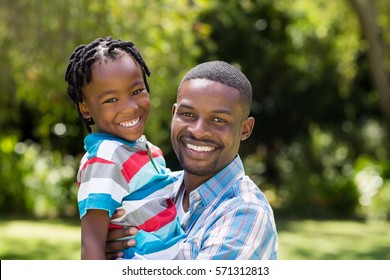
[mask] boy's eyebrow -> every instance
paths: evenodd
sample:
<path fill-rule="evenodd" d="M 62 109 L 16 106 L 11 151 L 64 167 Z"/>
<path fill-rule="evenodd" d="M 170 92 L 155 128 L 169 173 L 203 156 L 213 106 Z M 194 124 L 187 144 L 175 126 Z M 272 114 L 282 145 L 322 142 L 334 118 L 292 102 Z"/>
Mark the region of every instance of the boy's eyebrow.
<path fill-rule="evenodd" d="M 107 90 L 102 92 L 98 95 L 98 99 L 101 99 L 105 97 L 105 96 L 116 92 L 118 90 Z"/>
<path fill-rule="evenodd" d="M 110 89 L 108 90 L 102 91 L 102 92 L 98 94 L 98 99 L 104 98 L 105 96 L 116 92 L 120 90 L 114 89 Z M 135 86 L 139 85 L 144 84 L 143 80 L 138 80 L 134 82 L 128 86 L 128 90 L 129 89 Z"/>

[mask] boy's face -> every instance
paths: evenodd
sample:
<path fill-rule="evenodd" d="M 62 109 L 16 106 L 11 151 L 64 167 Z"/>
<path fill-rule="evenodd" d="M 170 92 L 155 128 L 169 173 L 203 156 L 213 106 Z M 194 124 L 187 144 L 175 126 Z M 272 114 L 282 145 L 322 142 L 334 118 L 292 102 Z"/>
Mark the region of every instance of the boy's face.
<path fill-rule="evenodd" d="M 99 132 L 108 133 L 129 141 L 134 141 L 141 137 L 150 112 L 150 103 L 149 94 L 146 88 L 140 67 L 130 55 L 125 54 L 120 57 L 94 63 L 91 67 L 91 81 L 82 88 L 83 97 L 84 101 L 79 104 L 82 115 L 85 119 L 93 119 L 98 128 Z"/>
<path fill-rule="evenodd" d="M 185 170 L 188 176 L 194 175 L 202 181 L 209 179 L 229 164 L 237 154 L 240 146 L 240 141 L 246 139 L 251 134 L 254 124 L 254 118 L 247 118 L 245 113 L 241 105 L 240 94 L 238 90 L 218 82 L 205 79 L 192 79 L 182 83 L 178 93 L 177 102 L 173 107 L 173 115 L 171 127 L 171 141 L 175 152 L 183 169 Z"/>

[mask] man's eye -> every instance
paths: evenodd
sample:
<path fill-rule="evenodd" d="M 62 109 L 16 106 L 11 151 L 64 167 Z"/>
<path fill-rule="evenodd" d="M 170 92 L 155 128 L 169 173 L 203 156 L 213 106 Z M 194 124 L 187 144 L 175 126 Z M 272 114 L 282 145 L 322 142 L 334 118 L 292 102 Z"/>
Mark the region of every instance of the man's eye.
<path fill-rule="evenodd" d="M 182 116 L 187 117 L 191 117 L 195 116 L 191 113 L 187 112 L 184 112 L 179 114 Z"/>
<path fill-rule="evenodd" d="M 226 121 L 225 120 L 221 118 L 216 117 L 212 120 L 215 122 L 220 123 L 225 123 Z"/>

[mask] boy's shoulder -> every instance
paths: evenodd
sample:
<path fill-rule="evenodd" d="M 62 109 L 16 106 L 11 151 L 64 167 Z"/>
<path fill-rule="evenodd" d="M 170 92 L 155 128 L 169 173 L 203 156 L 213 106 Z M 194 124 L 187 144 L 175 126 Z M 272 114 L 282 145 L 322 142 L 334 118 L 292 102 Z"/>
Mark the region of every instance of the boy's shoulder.
<path fill-rule="evenodd" d="M 85 145 L 84 147 L 87 153 L 89 158 L 96 157 L 97 157 L 109 160 L 112 159 L 113 156 L 118 148 L 119 147 L 123 145 L 123 143 L 113 138 L 102 137 L 101 135 L 97 134 L 89 134 L 85 139 L 84 141 Z"/>

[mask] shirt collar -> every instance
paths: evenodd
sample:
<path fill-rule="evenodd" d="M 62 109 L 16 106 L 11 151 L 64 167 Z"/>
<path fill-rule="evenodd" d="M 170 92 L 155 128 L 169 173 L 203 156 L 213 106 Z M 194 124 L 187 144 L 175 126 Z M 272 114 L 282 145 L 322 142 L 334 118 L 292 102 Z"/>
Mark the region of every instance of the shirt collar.
<path fill-rule="evenodd" d="M 145 136 L 143 134 L 138 140 L 134 141 L 128 141 L 110 134 L 97 132 L 96 133 L 92 133 L 87 135 L 84 140 L 84 147 L 86 151 L 90 151 L 96 148 L 96 144 L 98 147 L 100 143 L 105 140 L 110 140 L 120 142 L 130 147 L 134 147 L 134 148 L 142 150 L 146 150 L 147 148 L 147 140 Z"/>
<path fill-rule="evenodd" d="M 197 201 L 201 200 L 204 206 L 206 207 L 219 196 L 224 192 L 230 189 L 230 186 L 236 181 L 244 176 L 244 170 L 242 162 L 238 154 L 229 165 L 228 165 L 218 173 L 200 186 L 190 193 L 190 204 Z"/>

